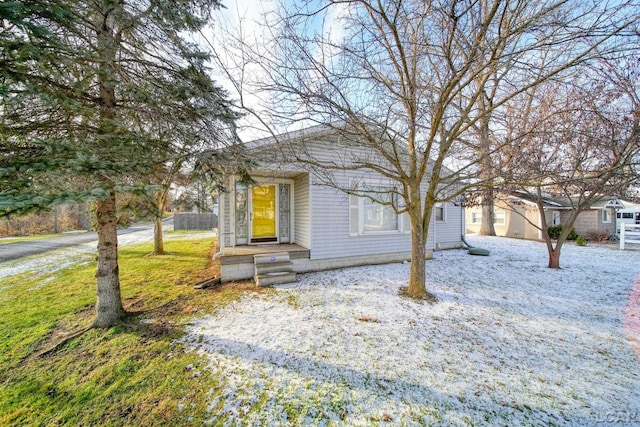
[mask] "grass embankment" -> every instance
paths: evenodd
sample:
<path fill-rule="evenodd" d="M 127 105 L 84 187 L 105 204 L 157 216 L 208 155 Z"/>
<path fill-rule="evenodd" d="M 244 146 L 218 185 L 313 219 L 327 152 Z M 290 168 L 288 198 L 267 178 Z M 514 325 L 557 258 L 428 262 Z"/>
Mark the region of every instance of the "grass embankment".
<path fill-rule="evenodd" d="M 60 233 L 58 234 L 46 234 L 26 236 L 14 237 L 6 237 L 0 238 L 0 245 L 14 243 L 30 241 L 39 240 L 55 237 L 61 236 L 64 234 Z"/>
<path fill-rule="evenodd" d="M 152 248 L 151 244 L 124 247 L 119 251 L 123 302 L 127 311 L 136 312 L 125 325 L 106 329 L 91 330 L 45 356 L 34 355 L 57 336 L 90 324 L 95 300 L 94 262 L 47 273 L 32 273 L 0 280 L 0 425 L 199 425 L 212 416 L 206 410 L 208 391 L 216 387 L 217 381 L 204 370 L 205 360 L 174 341 L 183 334 L 182 324 L 199 313 L 205 313 L 238 299 L 248 286 L 227 286 L 201 291 L 194 290 L 192 284 L 212 274 L 206 268 L 211 245 L 211 239 L 176 239 L 165 243 L 169 255 L 154 257 L 148 256 Z"/>

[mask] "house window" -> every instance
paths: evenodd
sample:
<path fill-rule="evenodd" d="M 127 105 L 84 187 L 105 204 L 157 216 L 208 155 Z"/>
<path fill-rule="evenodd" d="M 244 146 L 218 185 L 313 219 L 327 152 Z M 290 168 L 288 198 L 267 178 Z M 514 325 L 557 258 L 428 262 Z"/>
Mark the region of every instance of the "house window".
<path fill-rule="evenodd" d="M 481 224 L 482 214 L 481 212 L 471 212 L 471 223 L 474 224 Z"/>
<path fill-rule="evenodd" d="M 560 225 L 560 212 L 558 211 L 552 211 L 552 226 L 555 226 Z"/>
<path fill-rule="evenodd" d="M 383 232 L 395 232 L 400 231 L 401 225 L 400 218 L 391 206 L 385 204 L 395 202 L 394 190 L 392 187 L 374 186 L 366 187 L 372 191 L 372 196 L 377 200 L 374 201 L 366 197 L 359 197 L 356 195 L 349 195 L 349 204 L 350 212 L 349 216 L 350 228 L 350 235 L 354 235 L 369 234 Z"/>
<path fill-rule="evenodd" d="M 393 188 L 377 187 L 370 187 L 375 194 L 375 198 L 381 202 L 379 203 L 367 198 L 363 198 L 363 230 L 366 234 L 368 232 L 387 231 L 393 231 L 398 230 L 398 216 L 390 205 L 380 204 L 383 203 L 391 203 L 393 196 Z"/>
<path fill-rule="evenodd" d="M 611 223 L 612 218 L 610 209 L 603 209 L 602 212 L 602 222 L 605 223 Z"/>
<path fill-rule="evenodd" d="M 504 211 L 495 211 L 494 214 L 494 225 L 505 225 L 506 223 L 506 212 Z"/>
<path fill-rule="evenodd" d="M 446 209 L 444 204 L 442 203 L 436 203 L 434 208 L 435 210 L 435 217 L 436 221 L 443 222 L 447 221 L 446 220 Z"/>

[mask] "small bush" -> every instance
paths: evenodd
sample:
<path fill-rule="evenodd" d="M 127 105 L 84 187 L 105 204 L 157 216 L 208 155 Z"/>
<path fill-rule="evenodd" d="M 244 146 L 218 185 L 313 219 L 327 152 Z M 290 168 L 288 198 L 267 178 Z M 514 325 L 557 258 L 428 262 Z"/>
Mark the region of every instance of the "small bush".
<path fill-rule="evenodd" d="M 601 231 L 591 230 L 586 233 L 586 236 L 587 240 L 592 241 L 597 243 L 601 243 L 605 241 L 609 238 L 611 234 L 607 231 Z"/>
<path fill-rule="evenodd" d="M 558 225 L 556 226 L 552 226 L 548 227 L 548 233 L 550 238 L 554 240 L 558 239 L 563 230 L 563 225 Z M 578 234 L 575 229 L 576 228 L 572 228 L 566 239 L 572 241 L 577 239 L 578 238 Z"/>
<path fill-rule="evenodd" d="M 556 225 L 558 226 L 554 226 L 548 227 L 548 234 L 551 239 L 556 240 L 557 240 L 561 233 L 562 233 L 563 227 L 562 225 Z"/>
<path fill-rule="evenodd" d="M 585 238 L 583 236 L 579 235 L 575 240 L 577 245 L 580 246 L 586 246 L 587 243 Z"/>

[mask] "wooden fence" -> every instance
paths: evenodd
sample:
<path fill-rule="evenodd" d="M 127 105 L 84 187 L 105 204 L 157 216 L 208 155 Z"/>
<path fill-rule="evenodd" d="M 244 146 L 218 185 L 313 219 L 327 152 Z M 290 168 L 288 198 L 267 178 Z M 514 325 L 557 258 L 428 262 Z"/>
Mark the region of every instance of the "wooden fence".
<path fill-rule="evenodd" d="M 625 250 L 625 244 L 640 244 L 640 225 L 637 224 L 623 223 L 620 228 L 620 250 Z"/>
<path fill-rule="evenodd" d="M 214 214 L 180 213 L 176 213 L 174 216 L 174 230 L 210 230 L 218 227 L 218 216 Z"/>

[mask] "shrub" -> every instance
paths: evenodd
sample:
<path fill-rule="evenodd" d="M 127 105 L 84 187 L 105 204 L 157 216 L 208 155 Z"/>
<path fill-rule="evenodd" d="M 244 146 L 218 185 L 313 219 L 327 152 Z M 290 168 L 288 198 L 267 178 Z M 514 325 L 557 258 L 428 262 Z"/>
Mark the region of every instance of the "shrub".
<path fill-rule="evenodd" d="M 560 225 L 555 225 L 548 228 L 549 237 L 553 240 L 558 240 L 558 236 L 559 238 L 562 233 L 563 228 L 564 230 L 564 226 Z M 576 229 L 572 228 L 567 237 L 567 240 L 576 240 L 578 237 L 578 233 L 576 233 Z"/>
<path fill-rule="evenodd" d="M 586 240 L 583 236 L 579 235 L 575 240 L 576 240 L 576 244 L 579 246 L 586 246 Z"/>
<path fill-rule="evenodd" d="M 558 226 L 554 226 L 548 227 L 548 233 L 550 238 L 554 240 L 558 239 L 563 230 L 563 225 L 556 225 Z M 567 240 L 575 240 L 578 238 L 578 234 L 575 230 L 573 227 L 568 235 Z"/>
<path fill-rule="evenodd" d="M 586 233 L 586 236 L 587 240 L 592 241 L 597 243 L 601 243 L 605 241 L 610 237 L 610 233 L 607 231 L 601 231 L 591 230 Z"/>
<path fill-rule="evenodd" d="M 551 239 L 556 240 L 557 240 L 560 235 L 562 232 L 563 226 L 561 225 L 556 225 L 558 226 L 554 226 L 548 227 L 548 234 Z"/>

